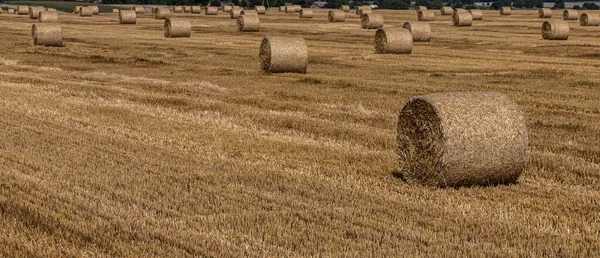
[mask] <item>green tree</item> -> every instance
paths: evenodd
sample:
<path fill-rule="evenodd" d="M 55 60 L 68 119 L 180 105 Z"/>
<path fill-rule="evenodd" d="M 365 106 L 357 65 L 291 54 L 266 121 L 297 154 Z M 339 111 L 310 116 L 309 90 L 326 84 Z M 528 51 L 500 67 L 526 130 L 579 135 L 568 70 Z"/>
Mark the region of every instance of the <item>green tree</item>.
<path fill-rule="evenodd" d="M 565 7 L 565 0 L 555 0 L 554 4 L 553 9 L 564 9 Z"/>
<path fill-rule="evenodd" d="M 444 5 L 444 3 L 440 0 L 434 0 L 431 4 L 431 9 L 435 9 L 437 10 L 441 9 Z"/>

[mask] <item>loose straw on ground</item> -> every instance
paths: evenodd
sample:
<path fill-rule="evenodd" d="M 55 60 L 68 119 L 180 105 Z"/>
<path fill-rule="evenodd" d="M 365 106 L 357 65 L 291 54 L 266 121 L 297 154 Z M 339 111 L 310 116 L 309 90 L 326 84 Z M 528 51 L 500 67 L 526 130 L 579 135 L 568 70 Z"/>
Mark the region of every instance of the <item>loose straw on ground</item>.
<path fill-rule="evenodd" d="M 418 17 L 418 21 L 434 21 L 435 15 L 433 11 L 429 11 L 425 10 L 426 11 L 418 11 L 417 13 Z"/>
<path fill-rule="evenodd" d="M 543 39 L 548 40 L 567 40 L 569 35 L 569 27 L 568 22 L 560 20 L 551 20 L 549 21 L 545 21 L 542 26 L 542 35 Z"/>
<path fill-rule="evenodd" d="M 39 12 L 39 22 L 42 23 L 47 23 L 58 22 L 58 13 L 55 11 L 43 11 Z"/>
<path fill-rule="evenodd" d="M 328 13 L 328 21 L 331 22 L 344 22 L 345 20 L 345 12 L 340 10 L 330 10 Z"/>
<path fill-rule="evenodd" d="M 473 19 L 471 13 L 467 12 L 457 12 L 452 15 L 452 19 L 453 25 L 454 26 L 458 27 L 471 26 L 472 24 Z"/>
<path fill-rule="evenodd" d="M 552 16 L 552 10 L 548 8 L 540 8 L 538 11 L 538 17 L 541 18 L 551 18 Z"/>
<path fill-rule="evenodd" d="M 258 15 L 240 15 L 237 20 L 237 30 L 240 32 L 255 32 L 259 31 L 260 25 L 260 20 Z"/>
<path fill-rule="evenodd" d="M 599 26 L 600 24 L 600 14 L 590 13 L 585 12 L 587 13 L 582 13 L 579 18 L 579 22 L 580 26 Z"/>
<path fill-rule="evenodd" d="M 428 42 L 430 41 L 432 36 L 430 24 L 426 22 L 406 22 L 403 24 L 403 28 L 407 29 L 412 35 L 413 42 Z"/>
<path fill-rule="evenodd" d="M 313 11 L 309 9 L 304 8 L 300 11 L 299 16 L 301 18 L 313 18 Z"/>
<path fill-rule="evenodd" d="M 369 13 L 362 16 L 361 17 L 361 25 L 362 29 L 379 29 L 383 27 L 384 23 L 384 22 L 383 18 L 381 14 L 371 13 Z"/>
<path fill-rule="evenodd" d="M 473 21 L 474 20 L 483 20 L 483 12 L 484 11 L 480 10 L 473 9 L 468 11 L 471 13 Z"/>
<path fill-rule="evenodd" d="M 122 24 L 136 24 L 137 14 L 135 11 L 136 10 L 119 10 L 119 23 Z"/>
<path fill-rule="evenodd" d="M 184 19 L 172 18 L 168 18 L 165 20 L 164 27 L 164 34 L 165 38 L 169 38 L 190 37 L 191 35 L 191 25 L 189 21 L 190 20 Z"/>
<path fill-rule="evenodd" d="M 375 53 L 380 54 L 409 54 L 412 52 L 413 40 L 411 32 L 404 28 L 394 27 L 395 28 L 378 29 L 375 34 L 374 46 L 375 48 Z"/>
<path fill-rule="evenodd" d="M 32 36 L 34 45 L 49 46 L 55 46 L 60 47 L 64 46 L 63 41 L 62 28 L 60 24 L 56 23 L 38 23 L 32 25 Z"/>
<path fill-rule="evenodd" d="M 563 19 L 566 20 L 577 20 L 579 16 L 578 12 L 575 10 L 564 10 L 563 13 Z"/>
<path fill-rule="evenodd" d="M 308 49 L 304 39 L 300 37 L 266 36 L 263 40 L 260 47 L 259 54 L 261 70 L 264 72 L 275 73 L 306 73 L 308 61 Z"/>

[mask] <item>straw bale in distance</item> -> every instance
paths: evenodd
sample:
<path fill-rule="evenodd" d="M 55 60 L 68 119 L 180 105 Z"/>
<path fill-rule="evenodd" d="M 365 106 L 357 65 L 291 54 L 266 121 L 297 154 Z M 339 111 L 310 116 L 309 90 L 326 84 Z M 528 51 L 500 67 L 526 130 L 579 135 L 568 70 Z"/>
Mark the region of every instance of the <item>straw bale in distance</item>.
<path fill-rule="evenodd" d="M 122 24 L 136 24 L 137 14 L 135 11 L 136 10 L 119 10 L 119 23 Z"/>
<path fill-rule="evenodd" d="M 372 13 L 372 9 L 368 8 L 363 8 L 359 9 L 358 13 L 359 17 L 361 17 L 366 14 L 371 13 Z"/>
<path fill-rule="evenodd" d="M 223 6 L 223 12 L 232 12 L 230 11 L 234 8 L 230 5 L 225 5 L 227 6 Z"/>
<path fill-rule="evenodd" d="M 37 19 L 39 18 L 39 14 L 41 11 L 45 11 L 45 8 L 43 7 L 36 6 L 34 7 L 30 6 L 29 8 L 28 6 L 28 10 L 29 18 L 32 19 Z"/>
<path fill-rule="evenodd" d="M 393 27 L 394 28 L 378 29 L 376 32 L 374 41 L 375 53 L 380 54 L 409 54 L 412 52 L 413 40 L 411 32 L 403 28 Z"/>
<path fill-rule="evenodd" d="M 191 11 L 189 12 L 194 13 L 201 13 L 202 7 L 200 6 L 191 6 Z"/>
<path fill-rule="evenodd" d="M 263 6 L 255 6 L 255 10 L 259 15 L 266 14 L 266 8 Z"/>
<path fill-rule="evenodd" d="M 28 15 L 29 13 L 29 7 L 27 6 L 19 6 L 18 5 L 17 10 L 18 15 Z"/>
<path fill-rule="evenodd" d="M 255 10 L 242 10 L 241 13 L 241 15 L 258 15 L 258 12 Z"/>
<path fill-rule="evenodd" d="M 93 15 L 98 15 L 99 13 L 99 7 L 97 6 L 89 6 L 89 8 L 91 8 Z"/>
<path fill-rule="evenodd" d="M 301 5 L 294 5 L 294 11 L 297 12 L 301 12 L 299 11 L 303 8 L 302 7 Z"/>
<path fill-rule="evenodd" d="M 350 6 L 348 5 L 341 5 L 340 10 L 341 10 L 345 12 L 350 12 Z"/>
<path fill-rule="evenodd" d="M 81 7 L 79 10 L 79 17 L 92 17 L 93 15 L 93 10 L 89 7 Z"/>
<path fill-rule="evenodd" d="M 262 72 L 277 73 L 306 73 L 308 62 L 308 48 L 303 38 L 299 37 L 267 36 L 262 40 L 259 52 L 260 63 Z"/>
<path fill-rule="evenodd" d="M 304 8 L 300 11 L 299 16 L 301 18 L 313 18 L 313 11 L 310 9 Z"/>
<path fill-rule="evenodd" d="M 205 11 L 205 15 L 217 15 L 218 13 L 218 7 L 214 6 L 208 6 L 210 7 L 206 7 Z"/>
<path fill-rule="evenodd" d="M 7 12 L 9 14 L 15 14 L 15 10 L 13 9 L 8 9 Z"/>
<path fill-rule="evenodd" d="M 328 21 L 331 22 L 344 22 L 345 20 L 345 12 L 340 10 L 330 10 L 328 13 Z"/>
<path fill-rule="evenodd" d="M 32 25 L 32 36 L 34 45 L 49 46 L 55 46 L 60 47 L 64 46 L 63 42 L 62 29 L 61 25 L 58 23 L 38 23 Z"/>
<path fill-rule="evenodd" d="M 577 20 L 579 16 L 578 11 L 576 10 L 564 10 L 563 13 L 563 19 L 566 20 Z"/>
<path fill-rule="evenodd" d="M 417 13 L 419 11 L 426 11 L 428 10 L 426 6 L 417 6 L 416 9 Z"/>
<path fill-rule="evenodd" d="M 189 21 L 190 20 L 185 19 L 175 18 L 168 18 L 165 20 L 164 27 L 164 32 L 165 38 L 191 37 L 191 25 Z"/>
<path fill-rule="evenodd" d="M 413 42 L 428 42 L 430 41 L 432 36 L 430 24 L 426 22 L 406 22 L 403 24 L 403 28 L 407 29 L 412 35 Z"/>
<path fill-rule="evenodd" d="M 502 15 L 511 15 L 512 11 L 512 8 L 510 7 L 501 7 L 499 10 L 499 14 Z"/>
<path fill-rule="evenodd" d="M 418 11 L 417 13 L 418 17 L 418 21 L 434 21 L 435 17 L 435 15 L 433 11 L 429 11 L 425 10 L 426 11 Z"/>
<path fill-rule="evenodd" d="M 155 7 L 153 11 L 154 19 L 165 19 L 170 17 L 171 13 L 168 7 Z"/>
<path fill-rule="evenodd" d="M 600 24 L 600 15 L 595 13 L 589 13 L 585 12 L 587 13 L 582 13 L 579 18 L 579 22 L 580 26 L 599 26 Z"/>
<path fill-rule="evenodd" d="M 183 6 L 184 12 L 187 13 L 191 13 L 192 9 L 192 6 Z"/>
<path fill-rule="evenodd" d="M 259 31 L 260 27 L 260 20 L 258 15 L 240 15 L 237 20 L 237 30 L 241 32 L 255 32 Z"/>
<path fill-rule="evenodd" d="M 379 29 L 383 27 L 384 23 L 384 22 L 383 18 L 381 14 L 371 13 L 369 13 L 362 16 L 361 17 L 361 25 L 362 29 Z"/>
<path fill-rule="evenodd" d="M 471 13 L 467 12 L 457 12 L 453 14 L 452 17 L 453 26 L 460 27 L 467 26 L 471 26 L 473 21 Z"/>
<path fill-rule="evenodd" d="M 448 93 L 438 93 L 413 97 L 403 107 L 399 115 L 397 130 L 398 154 L 404 176 L 407 181 L 429 186 L 446 187 L 504 184 L 515 182 L 525 169 L 527 162 L 528 133 L 524 117 L 517 104 L 504 94 L 493 92 L 453 92 Z"/>
<path fill-rule="evenodd" d="M 462 12 L 467 12 L 467 10 L 463 8 L 454 8 L 453 11 L 453 13 Z"/>
<path fill-rule="evenodd" d="M 366 10 L 368 11 L 363 11 L 363 15 L 365 13 L 370 13 L 372 10 L 371 6 L 367 5 L 362 5 L 364 6 L 357 7 L 356 12 L 357 15 L 361 15 L 361 10 Z"/>
<path fill-rule="evenodd" d="M 286 6 L 279 6 L 279 12 L 285 12 Z"/>
<path fill-rule="evenodd" d="M 41 23 L 45 23 L 58 22 L 58 13 L 55 11 L 43 11 L 39 12 L 39 22 Z"/>
<path fill-rule="evenodd" d="M 56 12 L 57 10 L 53 8 L 46 8 L 46 11 L 52 11 Z"/>
<path fill-rule="evenodd" d="M 79 9 L 84 6 L 75 6 L 73 10 L 74 15 L 75 14 L 78 14 L 79 13 Z"/>
<path fill-rule="evenodd" d="M 569 26 L 567 22 L 566 21 L 558 20 L 552 20 L 548 21 L 545 21 L 542 26 L 542 35 L 543 39 L 548 40 L 567 40 L 569 35 Z"/>
<path fill-rule="evenodd" d="M 454 10 L 450 7 L 443 7 L 441 8 L 440 9 L 441 15 L 452 15 L 453 11 Z"/>
<path fill-rule="evenodd" d="M 551 18 L 552 16 L 552 10 L 549 8 L 540 8 L 538 11 L 538 17 L 541 18 Z"/>
<path fill-rule="evenodd" d="M 119 11 L 120 9 L 115 8 L 111 10 L 113 11 L 111 12 L 115 13 L 119 13 Z"/>
<path fill-rule="evenodd" d="M 232 9 L 230 12 L 230 18 L 232 19 L 236 19 L 241 15 L 241 11 L 243 10 L 240 9 Z"/>
<path fill-rule="evenodd" d="M 285 6 L 285 12 L 288 13 L 295 13 L 295 7 L 293 6 Z"/>
<path fill-rule="evenodd" d="M 473 9 L 468 11 L 471 13 L 473 21 L 474 20 L 483 20 L 483 11 L 481 10 Z"/>
<path fill-rule="evenodd" d="M 184 6 L 174 6 L 173 9 L 173 13 L 182 13 L 184 12 L 183 7 Z"/>

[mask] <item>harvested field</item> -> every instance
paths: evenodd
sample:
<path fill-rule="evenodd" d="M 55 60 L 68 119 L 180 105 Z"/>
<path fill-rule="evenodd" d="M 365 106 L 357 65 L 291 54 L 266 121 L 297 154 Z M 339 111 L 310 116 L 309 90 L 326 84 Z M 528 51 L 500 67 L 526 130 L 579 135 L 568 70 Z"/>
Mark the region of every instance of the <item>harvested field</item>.
<path fill-rule="evenodd" d="M 0 50 L 0 241 L 0 256 L 77 257 L 179 257 L 183 256 L 234 257 L 445 257 L 596 257 L 600 255 L 600 78 L 600 27 L 580 27 L 577 20 L 569 21 L 570 33 L 567 41 L 543 41 L 537 11 L 513 10 L 511 16 L 500 16 L 497 11 L 484 11 L 484 19 L 466 27 L 451 27 L 451 16 L 437 15 L 431 23 L 431 42 L 414 42 L 411 55 L 374 55 L 374 30 L 362 30 L 360 18 L 351 11 L 343 23 L 327 23 L 327 10 L 314 10 L 314 19 L 304 19 L 272 9 L 260 18 L 260 32 L 239 33 L 228 12 L 210 16 L 175 12 L 172 17 L 190 20 L 193 32 L 190 38 L 164 39 L 163 20 L 154 20 L 151 14 L 138 14 L 136 25 L 119 25 L 117 14 L 105 13 L 86 19 L 73 14 L 59 14 L 65 48 L 32 46 L 31 26 L 36 22 L 25 15 L 0 15 L 3 46 Z M 522 109 L 529 134 L 528 165 L 516 184 L 483 187 L 435 188 L 405 183 L 396 153 L 398 113 L 411 96 L 456 91 L 490 91 L 504 93 Z M 306 74 L 266 74 L 259 70 L 259 48 L 264 36 L 304 37 L 308 47 L 309 62 Z M 415 11 L 373 10 L 384 17 L 386 28 L 399 27 L 406 21 L 416 21 Z M 558 12 L 549 20 L 563 20 Z"/>

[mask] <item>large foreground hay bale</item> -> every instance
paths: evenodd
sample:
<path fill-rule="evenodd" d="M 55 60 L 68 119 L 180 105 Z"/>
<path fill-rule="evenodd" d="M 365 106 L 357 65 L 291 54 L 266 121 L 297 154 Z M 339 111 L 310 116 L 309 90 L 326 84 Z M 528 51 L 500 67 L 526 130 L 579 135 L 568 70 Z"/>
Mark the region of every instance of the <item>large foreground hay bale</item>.
<path fill-rule="evenodd" d="M 237 30 L 240 32 L 255 32 L 259 31 L 260 25 L 260 20 L 258 15 L 240 15 L 237 20 Z"/>
<path fill-rule="evenodd" d="M 17 9 L 17 14 L 20 15 L 28 15 L 29 13 L 29 7 L 27 6 L 18 6 Z"/>
<path fill-rule="evenodd" d="M 340 10 L 330 10 L 328 13 L 328 22 L 344 22 L 345 20 L 345 12 Z"/>
<path fill-rule="evenodd" d="M 563 20 L 577 20 L 579 16 L 578 11 L 576 10 L 564 10 L 563 13 Z"/>
<path fill-rule="evenodd" d="M 480 10 L 473 9 L 468 11 L 471 13 L 473 21 L 474 20 L 483 20 L 483 12 L 484 11 Z"/>
<path fill-rule="evenodd" d="M 47 23 L 58 22 L 58 13 L 55 11 L 43 11 L 39 12 L 39 22 L 42 23 Z"/>
<path fill-rule="evenodd" d="M 545 21 L 542 26 L 542 35 L 543 39 L 548 40 L 567 40 L 569 35 L 569 26 L 567 22 L 566 21 L 556 20 L 553 20 L 549 21 Z"/>
<path fill-rule="evenodd" d="M 538 17 L 541 18 L 551 18 L 552 16 L 552 10 L 549 8 L 540 8 L 538 11 Z"/>
<path fill-rule="evenodd" d="M 259 15 L 266 14 L 266 8 L 263 6 L 255 6 L 255 10 Z"/>
<path fill-rule="evenodd" d="M 410 54 L 412 51 L 413 41 L 411 32 L 403 28 L 394 27 L 394 28 L 379 29 L 376 31 L 374 43 L 375 51 L 378 54 Z"/>
<path fill-rule="evenodd" d="M 81 7 L 79 10 L 79 17 L 91 17 L 93 16 L 93 12 L 92 8 L 88 7 Z"/>
<path fill-rule="evenodd" d="M 426 11 L 418 11 L 417 13 L 418 17 L 418 21 L 434 21 L 435 15 L 433 11 L 429 11 L 425 10 Z"/>
<path fill-rule="evenodd" d="M 349 5 L 341 5 L 340 7 L 340 11 L 341 10 L 345 12 L 350 12 L 351 9 Z"/>
<path fill-rule="evenodd" d="M 89 6 L 89 8 L 91 8 L 93 15 L 98 15 L 99 13 L 99 7 L 97 6 Z"/>
<path fill-rule="evenodd" d="M 403 24 L 403 28 L 407 29 L 412 35 L 413 42 L 428 42 L 430 41 L 432 36 L 430 24 L 426 22 L 406 22 Z"/>
<path fill-rule="evenodd" d="M 191 37 L 191 25 L 189 21 L 190 20 L 184 19 L 172 18 L 168 18 L 165 20 L 164 27 L 164 34 L 165 38 Z"/>
<path fill-rule="evenodd" d="M 446 7 L 448 6 L 440 8 L 441 15 L 452 15 L 453 13 L 453 9 L 450 7 Z"/>
<path fill-rule="evenodd" d="M 257 17 L 258 13 L 256 10 L 242 10 L 241 13 L 241 15 L 256 15 Z"/>
<path fill-rule="evenodd" d="M 502 15 L 511 15 L 512 11 L 512 8 L 510 7 L 501 7 L 499 10 L 499 14 Z"/>
<path fill-rule="evenodd" d="M 168 7 L 157 7 L 153 9 L 153 13 L 154 19 L 165 19 L 170 17 L 171 15 L 171 13 Z"/>
<path fill-rule="evenodd" d="M 39 14 L 41 11 L 45 11 L 45 8 L 40 6 L 30 7 L 32 6 L 28 7 L 28 12 L 30 20 L 31 19 L 39 19 Z"/>
<path fill-rule="evenodd" d="M 205 14 L 206 15 L 217 15 L 218 13 L 218 7 L 214 6 L 208 6 L 210 7 L 206 7 Z"/>
<path fill-rule="evenodd" d="M 295 7 L 293 6 L 285 6 L 285 13 L 295 13 L 296 11 L 295 12 Z"/>
<path fill-rule="evenodd" d="M 478 185 L 505 184 L 515 182 L 526 167 L 527 159 L 528 133 L 523 115 L 516 103 L 503 94 L 492 92 L 456 92 L 454 93 L 439 93 L 413 97 L 404 106 L 399 115 L 397 131 L 398 155 L 404 176 L 407 181 L 430 186 L 447 187 Z"/>
<path fill-rule="evenodd" d="M 590 13 L 585 12 L 587 13 L 582 13 L 579 18 L 579 22 L 580 26 L 599 26 L 600 24 L 600 14 Z"/>
<path fill-rule="evenodd" d="M 464 26 L 471 26 L 472 24 L 473 19 L 471 13 L 467 12 L 457 12 L 453 14 L 452 17 L 453 26 L 461 27 Z"/>
<path fill-rule="evenodd" d="M 135 11 L 136 10 L 119 10 L 119 23 L 122 24 L 136 24 L 137 14 Z"/>
<path fill-rule="evenodd" d="M 384 22 L 383 18 L 381 14 L 371 13 L 369 13 L 362 16 L 361 17 L 361 25 L 362 29 L 379 29 L 383 27 L 384 23 Z"/>
<path fill-rule="evenodd" d="M 201 13 L 202 9 L 202 7 L 200 6 L 191 6 L 190 9 L 191 11 L 189 12 L 194 13 Z"/>
<path fill-rule="evenodd" d="M 233 19 L 237 19 L 241 14 L 242 10 L 240 9 L 232 9 L 230 12 L 230 18 Z"/>
<path fill-rule="evenodd" d="M 292 73 L 306 73 L 308 61 L 308 49 L 304 39 L 300 37 L 267 36 L 262 41 L 259 52 L 261 70 L 264 72 L 275 73 L 289 72 Z"/>
<path fill-rule="evenodd" d="M 300 18 L 313 18 L 313 11 L 310 9 L 303 8 L 300 12 L 299 15 Z"/>
<path fill-rule="evenodd" d="M 63 41 L 62 28 L 60 24 L 56 23 L 38 23 L 32 25 L 32 36 L 34 45 L 49 46 L 55 46 L 60 47 L 64 46 Z"/>

